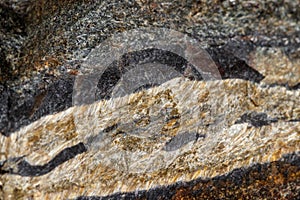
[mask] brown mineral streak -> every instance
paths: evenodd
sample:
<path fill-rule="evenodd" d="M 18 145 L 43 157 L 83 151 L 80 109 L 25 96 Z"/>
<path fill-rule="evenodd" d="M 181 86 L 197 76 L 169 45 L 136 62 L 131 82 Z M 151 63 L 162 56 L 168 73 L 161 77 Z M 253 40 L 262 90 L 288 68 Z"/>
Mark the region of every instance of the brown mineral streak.
<path fill-rule="evenodd" d="M 285 154 L 299 151 L 300 141 L 300 122 L 286 122 L 291 120 L 300 118 L 299 101 L 300 91 L 288 90 L 282 87 L 275 87 L 267 88 L 244 80 L 202 81 L 189 81 L 183 78 L 176 78 L 158 87 L 120 98 L 97 102 L 93 104 L 70 108 L 63 112 L 47 116 L 25 127 L 8 137 L 0 136 L 0 160 L 26 155 L 26 160 L 32 165 L 41 165 L 47 163 L 56 155 L 64 149 L 83 142 L 89 150 L 60 165 L 45 175 L 34 177 L 26 177 L 8 174 L 1 175 L 2 195 L 4 199 L 26 198 L 41 199 L 56 199 L 75 198 L 82 195 L 88 196 L 93 195 L 103 196 L 118 192 L 127 192 L 151 188 L 161 185 L 171 184 L 180 181 L 187 181 L 202 177 L 213 177 L 225 174 L 237 168 L 250 166 L 256 163 L 264 163 L 278 160 Z M 189 143 L 172 152 L 161 150 L 167 141 L 183 131 L 195 131 L 200 134 L 206 134 L 206 137 Z M 265 112 L 269 117 L 279 119 L 278 122 L 259 127 L 251 126 L 246 123 L 234 124 L 245 111 Z M 107 133 L 101 139 L 89 144 L 88 139 L 99 134 L 104 129 L 118 123 L 118 128 Z M 177 116 L 172 120 L 163 121 L 165 116 L 160 114 L 162 108 L 171 109 L 170 116 Z M 134 122 L 134 116 L 139 118 L 148 116 L 149 122 L 141 124 Z M 214 117 L 223 116 L 223 124 Z M 142 161 L 147 162 L 146 168 Z M 180 124 L 175 126 L 175 120 Z M 138 115 L 143 112 L 143 116 Z"/>

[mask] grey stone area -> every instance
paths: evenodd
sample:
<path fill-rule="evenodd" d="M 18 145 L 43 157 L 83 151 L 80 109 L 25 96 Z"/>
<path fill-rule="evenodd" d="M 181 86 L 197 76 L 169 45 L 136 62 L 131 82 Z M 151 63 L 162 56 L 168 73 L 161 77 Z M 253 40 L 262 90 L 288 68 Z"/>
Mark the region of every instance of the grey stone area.
<path fill-rule="evenodd" d="M 203 134 L 199 134 L 195 132 L 184 132 L 186 133 L 181 133 L 177 135 L 173 138 L 167 142 L 164 148 L 165 151 L 174 151 L 178 149 L 192 141 L 196 141 L 200 138 L 205 138 L 205 135 Z"/>
<path fill-rule="evenodd" d="M 242 115 L 240 119 L 236 121 L 237 125 L 239 123 L 246 123 L 246 122 L 252 125 L 257 127 L 261 126 L 268 125 L 273 122 L 278 122 L 278 119 L 274 118 L 270 118 L 266 113 L 259 113 L 254 112 L 250 113 L 246 113 Z"/>

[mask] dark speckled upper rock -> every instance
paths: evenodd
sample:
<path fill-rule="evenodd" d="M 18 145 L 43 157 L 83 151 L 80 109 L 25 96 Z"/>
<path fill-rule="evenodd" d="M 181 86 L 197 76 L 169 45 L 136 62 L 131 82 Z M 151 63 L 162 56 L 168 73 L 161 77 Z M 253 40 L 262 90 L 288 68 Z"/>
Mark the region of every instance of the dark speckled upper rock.
<path fill-rule="evenodd" d="M 1 39 L 0 48 L 0 76 L 1 104 L 3 108 L 0 111 L 0 133 L 7 134 L 47 114 L 63 110 L 72 105 L 71 100 L 74 77 L 78 72 L 83 59 L 87 56 L 92 49 L 115 33 L 140 27 L 159 27 L 170 28 L 185 33 L 198 40 L 202 46 L 208 51 L 216 63 L 223 78 L 240 78 L 259 82 L 264 76 L 254 70 L 251 55 L 258 47 L 266 48 L 275 47 L 286 53 L 289 58 L 299 59 L 299 48 L 300 44 L 298 20 L 300 11 L 295 1 L 286 1 L 282 3 L 276 3 L 272 1 L 259 2 L 253 1 L 240 3 L 233 1 L 197 3 L 193 2 L 171 1 L 95 1 L 91 0 L 71 1 L 28 1 L 3 0 L 0 4 L 0 35 Z M 110 93 L 107 89 L 104 93 Z M 60 97 L 65 97 L 62 101 Z"/>

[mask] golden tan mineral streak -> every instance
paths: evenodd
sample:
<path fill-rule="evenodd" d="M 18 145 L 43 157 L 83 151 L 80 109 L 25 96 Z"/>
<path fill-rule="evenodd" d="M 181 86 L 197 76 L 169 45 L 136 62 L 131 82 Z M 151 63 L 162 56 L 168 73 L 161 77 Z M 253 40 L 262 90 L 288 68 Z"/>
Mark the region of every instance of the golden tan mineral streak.
<path fill-rule="evenodd" d="M 160 185 L 170 184 L 180 180 L 187 181 L 201 177 L 212 177 L 224 174 L 236 168 L 245 167 L 257 163 L 263 163 L 280 159 L 282 155 L 299 151 L 300 143 L 300 123 L 292 120 L 300 118 L 300 90 L 288 90 L 283 87 L 276 87 L 266 88 L 261 85 L 242 80 L 233 80 L 198 82 L 189 81 L 182 78 L 176 78 L 158 87 L 120 98 L 113 99 L 79 107 L 73 107 L 63 112 L 47 116 L 33 123 L 8 137 L 0 136 L 0 161 L 15 157 L 25 156 L 25 160 L 32 165 L 43 165 L 64 149 L 75 145 L 82 141 L 88 150 L 63 163 L 45 175 L 33 177 L 5 174 L 0 177 L 1 192 L 4 199 L 26 198 L 32 197 L 36 199 L 55 199 L 74 198 L 80 196 L 102 196 L 117 192 L 125 192 L 146 189 Z M 278 119 L 273 123 L 258 127 L 245 123 L 236 123 L 243 114 L 249 112 L 265 113 L 269 119 Z M 172 138 L 195 133 L 202 137 L 166 148 Z"/>

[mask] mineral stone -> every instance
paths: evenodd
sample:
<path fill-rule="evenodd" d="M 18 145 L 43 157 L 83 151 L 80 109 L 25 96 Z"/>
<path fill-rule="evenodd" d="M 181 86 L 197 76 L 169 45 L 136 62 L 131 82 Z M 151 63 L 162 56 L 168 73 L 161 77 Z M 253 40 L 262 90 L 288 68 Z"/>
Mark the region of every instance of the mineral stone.
<path fill-rule="evenodd" d="M 294 0 L 276 1 L 270 0 L 262 1 L 208 0 L 204 1 L 158 0 L 75 0 L 0 0 L 0 199 L 187 199 L 299 199 L 300 171 L 299 138 L 300 39 L 299 29 L 300 11 L 299 2 Z M 171 52 L 167 52 L 160 49 L 147 49 L 135 52 L 124 52 L 120 60 L 115 60 L 99 78 L 96 103 L 74 107 L 72 100 L 74 83 L 82 69 L 82 65 L 92 50 L 114 35 L 143 27 L 173 29 L 200 42 L 199 47 L 207 51 L 216 65 L 223 80 L 204 81 L 195 74 L 188 61 Z M 170 82 L 158 82 L 142 85 L 131 92 L 123 94 L 119 82 L 132 88 L 136 80 L 152 80 L 160 76 Z M 153 66 L 160 71 L 153 71 L 151 78 L 143 77 L 143 70 Z M 129 78 L 124 72 L 135 64 L 145 68 L 135 68 Z M 180 73 L 170 74 L 165 65 L 177 68 Z"/>
<path fill-rule="evenodd" d="M 242 80 L 190 81 L 184 78 L 175 78 L 159 86 L 123 97 L 100 101 L 92 104 L 69 108 L 65 111 L 44 117 L 14 133 L 9 137 L 0 136 L 1 145 L 1 194 L 4 199 L 26 198 L 43 199 L 48 198 L 53 199 L 76 198 L 82 196 L 104 196 L 120 193 L 136 192 L 174 184 L 178 182 L 187 182 L 198 179 L 208 179 L 225 175 L 237 169 L 253 167 L 254 165 L 280 161 L 285 156 L 299 151 L 300 141 L 300 111 L 299 90 L 290 90 L 281 86 L 267 88 L 262 84 L 257 84 Z M 251 115 L 253 119 L 264 118 L 268 123 L 255 124 L 251 121 Z M 247 116 L 250 120 L 243 120 Z"/>

